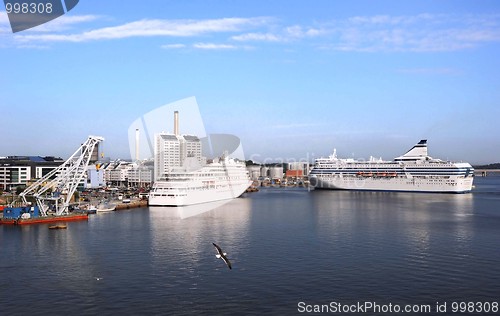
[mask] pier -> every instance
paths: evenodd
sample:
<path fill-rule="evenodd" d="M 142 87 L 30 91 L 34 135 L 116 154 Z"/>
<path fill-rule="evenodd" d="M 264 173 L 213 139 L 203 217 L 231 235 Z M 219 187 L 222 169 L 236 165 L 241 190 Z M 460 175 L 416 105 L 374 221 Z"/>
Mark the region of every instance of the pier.
<path fill-rule="evenodd" d="M 474 172 L 476 176 L 480 176 L 485 177 L 489 175 L 498 176 L 500 176 L 500 169 L 475 169 Z"/>

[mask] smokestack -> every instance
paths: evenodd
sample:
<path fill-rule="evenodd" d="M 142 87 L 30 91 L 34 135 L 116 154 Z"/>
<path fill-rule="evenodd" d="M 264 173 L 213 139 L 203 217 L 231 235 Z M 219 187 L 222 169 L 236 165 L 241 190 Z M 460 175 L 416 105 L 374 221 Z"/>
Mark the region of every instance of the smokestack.
<path fill-rule="evenodd" d="M 139 159 L 139 138 L 140 134 L 139 133 L 139 129 L 136 129 L 135 140 L 135 146 L 136 144 L 135 151 L 135 160 L 138 161 Z"/>
<path fill-rule="evenodd" d="M 177 137 L 179 134 L 179 115 L 178 111 L 175 111 L 174 114 L 174 133 Z"/>

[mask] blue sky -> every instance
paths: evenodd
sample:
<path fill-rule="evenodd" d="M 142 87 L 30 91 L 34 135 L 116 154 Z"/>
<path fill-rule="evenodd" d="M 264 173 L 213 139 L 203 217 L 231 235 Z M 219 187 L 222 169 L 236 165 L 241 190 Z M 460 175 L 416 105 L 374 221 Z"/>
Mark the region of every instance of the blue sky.
<path fill-rule="evenodd" d="M 12 35 L 5 11 L 0 11 L 0 114 L 0 156 L 29 154 L 69 156 L 90 134 L 105 136 L 104 154 L 113 158 L 129 158 L 127 129 L 136 118 L 162 105 L 191 96 L 196 96 L 207 133 L 226 133 L 240 136 L 246 157 L 257 160 L 314 158 L 327 155 L 336 147 L 339 155 L 356 158 L 374 156 L 390 159 L 403 153 L 421 139 L 428 139 L 430 154 L 438 158 L 469 161 L 474 164 L 500 162 L 500 1 L 247 1 L 97 1 L 85 0 L 66 15 L 36 28 Z"/>

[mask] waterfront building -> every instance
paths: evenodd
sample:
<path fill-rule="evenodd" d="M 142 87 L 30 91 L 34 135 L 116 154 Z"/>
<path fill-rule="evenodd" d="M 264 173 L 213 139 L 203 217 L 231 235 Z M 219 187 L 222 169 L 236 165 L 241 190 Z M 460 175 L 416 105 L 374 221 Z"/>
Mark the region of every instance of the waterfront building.
<path fill-rule="evenodd" d="M 139 187 L 150 187 L 153 182 L 154 164 L 153 160 L 138 161 L 133 163 L 131 162 L 118 160 L 103 164 L 100 168 L 103 178 L 104 186 Z"/>
<path fill-rule="evenodd" d="M 287 170 L 286 173 L 286 178 L 300 178 L 304 177 L 304 175 L 303 170 Z"/>
<path fill-rule="evenodd" d="M 65 162 L 60 158 L 48 156 L 44 157 L 36 156 L 7 156 L 9 157 L 0 158 L 0 188 L 3 190 L 9 190 L 12 188 L 19 186 L 25 186 L 34 180 L 41 178 Z"/>
<path fill-rule="evenodd" d="M 100 188 L 106 186 L 106 183 L 104 177 L 104 170 L 101 169 L 101 165 L 99 164 L 92 164 L 94 165 L 89 165 L 87 168 L 87 178 L 85 184 L 85 188 L 89 189 L 96 188 Z"/>
<path fill-rule="evenodd" d="M 134 163 L 128 171 L 128 185 L 134 187 L 150 187 L 153 183 L 154 179 L 153 175 L 154 171 L 154 160 L 145 160 L 147 161 L 142 161 Z"/>
<path fill-rule="evenodd" d="M 107 186 L 128 186 L 128 170 L 132 167 L 132 163 L 126 161 L 116 160 L 118 161 L 111 162 L 104 165 L 100 168 L 104 170 L 104 180 Z"/>
<path fill-rule="evenodd" d="M 302 172 L 302 176 L 306 176 L 308 175 L 310 171 L 310 167 L 308 162 L 298 161 L 300 162 L 292 162 L 288 163 L 287 170 L 301 170 Z M 291 173 L 294 174 L 299 174 L 297 173 Z"/>

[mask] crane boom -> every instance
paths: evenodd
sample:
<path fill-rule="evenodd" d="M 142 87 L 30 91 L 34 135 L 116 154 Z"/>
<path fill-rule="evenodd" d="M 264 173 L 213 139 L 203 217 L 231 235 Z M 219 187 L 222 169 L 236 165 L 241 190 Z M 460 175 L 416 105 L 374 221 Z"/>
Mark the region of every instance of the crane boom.
<path fill-rule="evenodd" d="M 105 139 L 98 136 L 89 136 L 85 143 L 80 146 L 71 157 L 67 159 L 64 163 L 51 171 L 24 190 L 20 195 L 24 203 L 27 203 L 26 196 L 33 196 L 36 200 L 37 205 L 39 208 L 41 216 L 46 216 L 51 207 L 55 210 L 56 215 L 68 214 L 70 201 L 78 186 L 86 176 L 86 171 L 90 161 L 93 152 L 97 144 Z"/>

